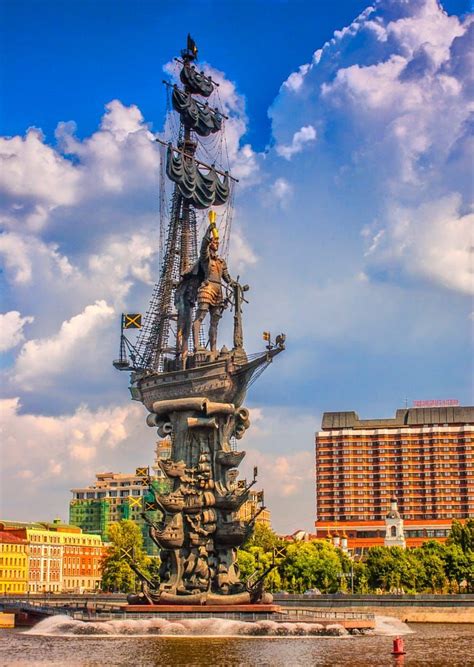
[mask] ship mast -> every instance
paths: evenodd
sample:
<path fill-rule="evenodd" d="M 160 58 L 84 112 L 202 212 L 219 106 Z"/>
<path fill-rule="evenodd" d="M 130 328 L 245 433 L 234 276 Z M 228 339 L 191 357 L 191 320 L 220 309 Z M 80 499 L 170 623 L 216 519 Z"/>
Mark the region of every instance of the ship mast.
<path fill-rule="evenodd" d="M 230 178 L 226 173 L 216 170 L 215 166 L 203 163 L 195 159 L 198 143 L 193 135 L 208 136 L 221 130 L 223 115 L 195 97 L 208 98 L 217 84 L 196 69 L 193 63 L 197 58 L 197 47 L 188 34 L 187 48 L 181 51 L 182 69 L 180 75 L 183 89 L 173 85 L 172 101 L 174 110 L 180 114 L 180 127 L 177 147 L 168 144 L 166 171 L 168 178 L 174 182 L 169 222 L 159 281 L 155 286 L 149 308 L 144 319 L 144 323 L 135 347 L 139 364 L 150 370 L 157 372 L 166 371 L 177 355 L 177 342 L 171 340 L 171 334 L 176 325 L 177 316 L 173 301 L 176 287 L 182 277 L 193 265 L 197 259 L 197 229 L 196 208 L 203 209 L 226 203 L 230 193 Z"/>
<path fill-rule="evenodd" d="M 170 492 L 164 494 L 150 487 L 151 502 L 145 503 L 143 515 L 149 526 L 150 537 L 160 550 L 161 565 L 159 578 L 146 578 L 133 561 L 129 564 L 142 581 L 142 593 L 127 597 L 130 604 L 179 604 L 192 611 L 191 604 L 224 604 L 243 605 L 272 602 L 263 589 L 263 575 L 256 580 L 241 581 L 236 550 L 248 539 L 259 512 L 263 511 L 263 493 L 259 493 L 260 510 L 251 519 L 242 520 L 238 513 L 256 480 L 257 468 L 252 482 L 238 481 L 236 469 L 246 452 L 236 450 L 236 443 L 250 426 L 250 411 L 243 406 L 247 388 L 284 348 L 284 335 L 277 336 L 274 346 L 267 331 L 267 351 L 248 356 L 243 345 L 242 308 L 248 287 L 231 277 L 224 257 L 219 255 L 219 234 L 214 207 L 228 205 L 221 220 L 223 247 L 227 246 L 230 231 L 231 175 L 213 165 L 214 158 L 201 160 L 201 151 L 207 147 L 200 137 L 216 136 L 205 155 L 214 154 L 224 115 L 201 100 L 210 96 L 217 83 L 194 67 L 198 49 L 189 35 L 187 48 L 182 51 L 180 78 L 183 87 L 171 86 L 173 109 L 181 115 L 177 145 L 156 139 L 166 147 L 166 176 L 174 183 L 166 239 L 159 279 L 136 346 L 132 346 L 123 333 L 123 328 L 140 326 L 140 314 L 123 315 L 120 357 L 113 365 L 120 370 L 133 370 L 130 385 L 132 399 L 140 401 L 149 411 L 145 423 L 157 429 L 157 437 L 170 439 L 167 458 L 160 460 L 160 467 L 168 480 Z M 234 310 L 233 349 L 217 348 L 217 330 L 222 311 L 230 304 Z M 209 211 L 209 223 L 202 239 L 197 257 L 197 210 Z M 203 347 L 199 335 L 201 324 L 209 317 L 209 350 Z M 163 512 L 158 522 L 146 512 Z M 192 330 L 193 352 L 188 354 L 188 342 Z M 127 349 L 134 366 L 128 364 Z"/>

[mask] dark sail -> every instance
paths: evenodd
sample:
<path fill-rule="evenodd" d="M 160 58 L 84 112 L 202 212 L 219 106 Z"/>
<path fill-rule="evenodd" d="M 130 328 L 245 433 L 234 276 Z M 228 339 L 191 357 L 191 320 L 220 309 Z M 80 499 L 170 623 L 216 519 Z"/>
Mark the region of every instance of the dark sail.
<path fill-rule="evenodd" d="M 194 158 L 184 157 L 181 152 L 176 152 L 170 144 L 167 150 L 167 158 L 166 171 L 169 178 L 176 183 L 180 194 L 196 208 L 204 209 L 225 204 L 230 194 L 230 187 L 229 178 L 226 173 L 222 181 L 212 167 L 206 175 L 200 171 Z"/>
<path fill-rule="evenodd" d="M 214 87 L 211 79 L 205 76 L 204 73 L 197 71 L 194 66 L 186 64 L 182 69 L 180 75 L 181 81 L 191 93 L 201 95 L 205 97 L 209 97 L 213 91 Z"/>
<path fill-rule="evenodd" d="M 214 111 L 207 105 L 199 103 L 189 94 L 180 90 L 176 85 L 173 90 L 172 99 L 173 108 L 180 114 L 183 125 L 193 130 L 201 136 L 208 136 L 212 133 L 218 132 L 222 126 L 222 117 L 218 112 Z"/>

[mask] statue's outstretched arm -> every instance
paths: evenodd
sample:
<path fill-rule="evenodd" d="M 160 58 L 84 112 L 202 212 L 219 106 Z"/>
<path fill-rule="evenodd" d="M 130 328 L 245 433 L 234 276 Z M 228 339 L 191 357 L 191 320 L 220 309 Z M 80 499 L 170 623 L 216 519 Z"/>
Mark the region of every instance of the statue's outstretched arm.
<path fill-rule="evenodd" d="M 228 269 L 226 262 L 223 260 L 223 266 L 222 277 L 225 282 L 229 284 L 233 284 L 235 282 L 230 275 Z"/>

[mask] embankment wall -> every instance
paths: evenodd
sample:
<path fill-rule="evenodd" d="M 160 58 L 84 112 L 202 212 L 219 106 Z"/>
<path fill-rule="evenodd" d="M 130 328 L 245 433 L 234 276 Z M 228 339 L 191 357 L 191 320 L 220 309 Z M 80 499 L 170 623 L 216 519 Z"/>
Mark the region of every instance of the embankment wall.
<path fill-rule="evenodd" d="M 411 606 L 388 606 L 383 606 L 343 607 L 339 606 L 332 608 L 334 611 L 350 611 L 371 612 L 377 615 L 395 617 L 405 622 L 412 623 L 474 623 L 474 609 L 471 607 L 437 607 L 435 608 Z M 331 609 L 325 606 L 324 610 Z"/>

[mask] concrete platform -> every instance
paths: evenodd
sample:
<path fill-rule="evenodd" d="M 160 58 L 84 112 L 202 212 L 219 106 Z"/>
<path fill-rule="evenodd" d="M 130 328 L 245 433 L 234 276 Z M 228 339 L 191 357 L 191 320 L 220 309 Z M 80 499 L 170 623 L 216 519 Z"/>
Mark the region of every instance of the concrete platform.
<path fill-rule="evenodd" d="M 169 605 L 163 604 L 161 605 L 122 605 L 122 610 L 127 613 L 153 614 L 160 613 L 197 613 L 201 614 L 232 613 L 270 614 L 275 613 L 281 613 L 282 609 L 279 605 L 269 604 L 223 605 L 224 604 L 214 605 Z"/>

